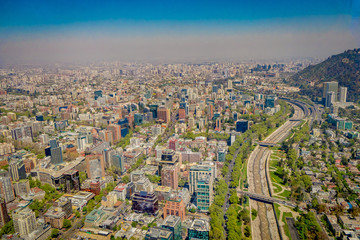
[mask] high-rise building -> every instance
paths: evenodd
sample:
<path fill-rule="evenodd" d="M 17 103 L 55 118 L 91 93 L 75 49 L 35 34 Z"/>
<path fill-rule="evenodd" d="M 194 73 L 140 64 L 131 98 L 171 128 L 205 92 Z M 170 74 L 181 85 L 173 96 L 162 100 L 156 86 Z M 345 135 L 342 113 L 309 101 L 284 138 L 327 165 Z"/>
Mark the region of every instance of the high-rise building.
<path fill-rule="evenodd" d="M 166 165 L 168 166 L 164 166 L 161 170 L 161 185 L 170 187 L 173 189 L 177 189 L 178 187 L 178 167 L 174 165 Z"/>
<path fill-rule="evenodd" d="M 248 120 L 238 120 L 236 123 L 236 132 L 241 132 L 243 133 L 247 131 L 249 127 L 249 123 Z"/>
<path fill-rule="evenodd" d="M 134 122 L 136 126 L 137 124 L 137 126 L 142 124 L 143 122 L 143 115 L 139 113 L 135 113 L 134 116 Z"/>
<path fill-rule="evenodd" d="M 29 180 L 27 179 L 23 179 L 16 182 L 13 182 L 13 187 L 15 191 L 16 196 L 19 196 L 28 194 L 30 191 L 30 187 Z"/>
<path fill-rule="evenodd" d="M 4 198 L 6 203 L 10 202 L 14 200 L 15 200 L 14 190 L 13 187 L 10 177 L 0 177 L 0 189 L 1 197 Z"/>
<path fill-rule="evenodd" d="M 213 178 L 213 170 L 211 166 L 205 165 L 197 165 L 190 167 L 189 180 L 189 191 L 191 195 L 196 191 L 198 184 L 198 179 L 203 175 L 211 175 Z"/>
<path fill-rule="evenodd" d="M 232 89 L 233 88 L 232 84 L 232 80 L 228 80 L 228 89 Z"/>
<path fill-rule="evenodd" d="M 325 102 L 325 107 L 330 107 L 334 104 L 336 100 L 336 96 L 335 92 L 331 91 L 329 92 L 327 92 Z"/>
<path fill-rule="evenodd" d="M 335 101 L 337 101 L 338 89 L 338 82 L 333 81 L 331 82 L 324 82 L 323 85 L 323 101 L 325 104 L 328 92 L 334 92 L 335 96 L 334 102 Z"/>
<path fill-rule="evenodd" d="M 218 86 L 217 85 L 213 85 L 212 87 L 212 91 L 213 93 L 217 93 L 218 91 Z"/>
<path fill-rule="evenodd" d="M 10 217 L 9 217 L 7 209 L 5 200 L 2 198 L 0 198 L 0 227 L 3 227 L 6 223 L 10 221 Z"/>
<path fill-rule="evenodd" d="M 68 171 L 63 174 L 62 181 L 64 185 L 64 191 L 66 192 L 79 191 L 80 189 L 80 182 L 79 171 L 74 169 Z"/>
<path fill-rule="evenodd" d="M 171 198 L 168 200 L 167 200 L 163 209 L 163 214 L 165 219 L 166 218 L 171 215 L 180 217 L 182 222 L 184 219 L 185 221 L 186 211 L 186 205 L 182 199 L 178 197 L 174 197 L 176 198 Z"/>
<path fill-rule="evenodd" d="M 347 87 L 340 87 L 339 94 L 339 102 L 344 103 L 346 102 L 347 96 Z"/>
<path fill-rule="evenodd" d="M 123 172 L 124 174 L 124 157 L 122 153 L 117 153 L 111 156 L 111 165 L 117 169 L 120 170 L 121 175 Z"/>
<path fill-rule="evenodd" d="M 209 238 L 209 236 L 210 226 L 208 221 L 204 219 L 194 219 L 190 227 L 189 229 L 188 227 L 188 238 L 189 240 L 194 239 L 208 240 Z"/>
<path fill-rule="evenodd" d="M 153 116 L 153 119 L 157 119 L 158 117 L 157 111 L 158 109 L 158 105 L 156 104 L 151 104 L 150 106 L 149 104 L 150 112 L 152 112 Z"/>
<path fill-rule="evenodd" d="M 106 126 L 108 127 L 106 128 L 112 132 L 112 136 L 114 143 L 116 143 L 120 141 L 121 139 L 121 129 L 120 125 L 110 124 L 112 125 Z"/>
<path fill-rule="evenodd" d="M 176 240 L 181 240 L 182 238 L 182 228 L 181 221 L 182 219 L 178 216 L 168 215 L 170 216 L 164 217 L 165 219 L 162 225 L 162 228 L 165 228 L 169 230 L 173 233 L 173 239 Z"/>
<path fill-rule="evenodd" d="M 197 181 L 197 187 L 195 191 L 196 199 L 196 205 L 199 210 L 203 212 L 207 212 L 213 200 L 213 177 L 210 175 L 200 175 Z"/>
<path fill-rule="evenodd" d="M 50 149 L 51 148 L 57 148 L 58 147 L 58 143 L 57 143 L 56 139 L 51 139 L 49 142 Z"/>
<path fill-rule="evenodd" d="M 208 106 L 208 118 L 209 120 L 213 120 L 214 114 L 214 106 L 210 103 Z"/>
<path fill-rule="evenodd" d="M 221 119 L 219 118 L 216 119 L 216 124 L 215 131 L 221 131 Z"/>
<path fill-rule="evenodd" d="M 185 120 L 186 118 L 186 110 L 183 108 L 179 108 L 179 120 Z"/>
<path fill-rule="evenodd" d="M 21 209 L 13 213 L 13 220 L 15 232 L 19 232 L 20 236 L 24 236 L 28 235 L 32 232 L 37 228 L 36 218 L 35 214 L 32 210 L 27 207 L 22 209 Z"/>
<path fill-rule="evenodd" d="M 55 148 L 50 148 L 51 154 L 51 163 L 55 165 L 57 165 L 63 163 L 63 159 L 61 147 L 57 147 Z"/>
<path fill-rule="evenodd" d="M 274 95 L 268 95 L 265 100 L 265 107 L 274 108 L 277 104 L 277 97 Z"/>
<path fill-rule="evenodd" d="M 105 148 L 103 151 L 103 156 L 105 167 L 106 168 L 108 168 L 112 166 L 112 156 L 116 154 L 116 151 L 114 149 L 110 148 Z"/>
<path fill-rule="evenodd" d="M 157 110 L 158 120 L 160 120 L 166 123 L 169 123 L 170 121 L 170 110 L 168 109 L 164 106 L 160 106 Z"/>
<path fill-rule="evenodd" d="M 32 127 L 30 126 L 25 126 L 21 127 L 15 128 L 11 130 L 12 138 L 15 140 L 20 140 L 26 138 L 33 138 L 33 134 Z"/>
<path fill-rule="evenodd" d="M 159 163 L 158 170 L 158 175 L 161 176 L 162 170 L 163 167 L 167 165 L 174 165 L 178 163 L 180 159 L 178 154 L 176 154 L 174 150 L 170 149 L 164 149 L 166 150 L 162 150 L 161 155 L 161 159 Z"/>
<path fill-rule="evenodd" d="M 24 179 L 26 179 L 26 175 L 25 166 L 23 160 L 17 159 L 12 159 L 9 165 L 9 170 L 12 181 L 18 181 Z"/>
<path fill-rule="evenodd" d="M 79 132 L 79 135 L 77 137 L 77 146 L 79 151 L 81 151 L 85 149 L 86 143 L 86 137 L 85 135 L 81 135 Z"/>
<path fill-rule="evenodd" d="M 236 121 L 238 120 L 238 113 L 237 112 L 233 112 L 233 120 Z"/>
<path fill-rule="evenodd" d="M 86 164 L 87 174 L 90 179 L 94 179 L 101 178 L 105 177 L 105 168 L 104 159 L 102 155 L 101 154 L 97 154 L 95 155 L 87 155 L 85 158 Z"/>
<path fill-rule="evenodd" d="M 134 125 L 134 115 L 132 114 L 128 114 L 126 117 L 127 121 L 128 120 L 130 128 L 133 129 Z"/>
<path fill-rule="evenodd" d="M 143 192 L 135 192 L 133 196 L 132 203 L 132 210 L 137 211 L 135 212 L 149 213 L 147 214 L 157 215 L 159 207 L 158 204 L 158 199 L 155 193 L 146 192 L 142 191 Z"/>

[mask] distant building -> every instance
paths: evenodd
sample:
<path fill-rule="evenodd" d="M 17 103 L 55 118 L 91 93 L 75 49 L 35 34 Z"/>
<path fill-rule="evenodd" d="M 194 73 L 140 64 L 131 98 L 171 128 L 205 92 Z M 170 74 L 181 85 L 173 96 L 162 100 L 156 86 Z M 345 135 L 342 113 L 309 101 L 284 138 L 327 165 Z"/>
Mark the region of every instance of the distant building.
<path fill-rule="evenodd" d="M 336 93 L 332 91 L 328 92 L 327 92 L 325 100 L 325 107 L 331 107 L 335 102 L 336 97 Z"/>
<path fill-rule="evenodd" d="M 137 192 L 133 195 L 132 204 L 132 210 L 136 211 L 137 212 L 146 213 L 154 215 L 157 215 L 159 207 L 158 204 L 158 200 L 155 194 L 154 193 L 142 192 Z"/>
<path fill-rule="evenodd" d="M 103 157 L 101 154 L 97 154 L 95 155 L 88 155 L 85 157 L 87 173 L 89 178 L 92 179 L 102 178 L 105 177 L 105 166 Z"/>
<path fill-rule="evenodd" d="M 99 209 L 95 209 L 89 213 L 85 218 L 85 225 L 88 226 L 97 226 L 102 222 L 100 221 L 104 218 L 105 212 L 103 210 Z"/>
<path fill-rule="evenodd" d="M 116 154 L 111 156 L 111 166 L 115 167 L 116 169 L 120 170 L 120 173 L 123 174 L 125 170 L 124 167 L 124 157 L 122 153 L 116 153 Z"/>
<path fill-rule="evenodd" d="M 135 183 L 135 192 L 139 192 L 143 191 L 148 192 L 153 192 L 153 185 L 147 177 L 144 177 L 142 178 L 136 182 Z"/>
<path fill-rule="evenodd" d="M 265 107 L 273 108 L 278 104 L 277 101 L 277 97 L 273 95 L 268 95 L 265 100 Z"/>
<path fill-rule="evenodd" d="M 189 240 L 193 239 L 197 239 L 208 240 L 209 238 L 209 236 L 210 226 L 208 221 L 204 219 L 194 219 L 190 227 L 189 229 L 188 227 L 188 238 Z"/>
<path fill-rule="evenodd" d="M 33 134 L 32 127 L 30 126 L 22 126 L 24 127 L 20 127 L 12 129 L 11 132 L 12 138 L 15 140 L 22 140 L 26 138 L 32 139 L 33 138 Z"/>
<path fill-rule="evenodd" d="M 156 104 L 151 104 L 150 106 L 149 104 L 150 111 L 153 115 L 153 119 L 157 119 L 158 117 L 157 111 L 158 109 L 158 105 Z"/>
<path fill-rule="evenodd" d="M 140 180 L 145 177 L 145 175 L 143 171 L 137 170 L 132 172 L 131 171 L 130 178 L 131 182 L 135 183 L 136 182 Z"/>
<path fill-rule="evenodd" d="M 226 150 L 224 149 L 219 149 L 217 155 L 217 161 L 224 162 L 225 162 L 226 152 Z"/>
<path fill-rule="evenodd" d="M 236 123 L 236 132 L 239 132 L 243 133 L 247 131 L 249 127 L 249 124 L 248 120 L 238 120 Z"/>
<path fill-rule="evenodd" d="M 165 123 L 169 123 L 170 121 L 170 110 L 168 109 L 164 106 L 160 106 L 157 110 L 157 114 L 158 120 L 162 120 Z"/>
<path fill-rule="evenodd" d="M 173 189 L 177 189 L 178 187 L 178 167 L 174 165 L 170 165 L 163 167 L 161 171 L 161 185 L 164 186 L 168 186 L 172 188 Z"/>
<path fill-rule="evenodd" d="M 143 119 L 144 121 L 143 115 L 139 113 L 135 113 L 134 116 L 134 124 L 138 126 L 142 124 L 143 124 Z"/>
<path fill-rule="evenodd" d="M 175 138 L 170 138 L 169 141 L 169 149 L 171 149 L 175 151 L 177 150 L 178 142 L 179 141 Z"/>
<path fill-rule="evenodd" d="M 96 91 L 94 91 L 94 99 L 97 100 L 98 98 L 103 96 L 102 93 L 102 91 L 100 90 Z"/>
<path fill-rule="evenodd" d="M 185 120 L 186 118 L 186 109 L 184 108 L 179 108 L 179 120 Z"/>
<path fill-rule="evenodd" d="M 344 103 L 346 102 L 347 96 L 347 87 L 340 87 L 339 96 L 339 102 Z"/>
<path fill-rule="evenodd" d="M 145 240 L 174 240 L 172 231 L 169 230 L 164 228 L 156 227 L 153 227 L 149 228 L 145 236 Z"/>
<path fill-rule="evenodd" d="M 337 128 L 335 129 L 346 130 L 352 130 L 353 126 L 353 122 L 339 117 L 329 113 L 327 121 L 335 127 Z"/>
<path fill-rule="evenodd" d="M 61 208 L 56 207 L 52 206 L 44 215 L 44 222 L 51 225 L 51 227 L 55 228 L 60 229 L 63 227 L 63 223 L 64 219 L 66 219 L 65 215 L 65 211 L 64 213 Z"/>
<path fill-rule="evenodd" d="M 323 100 L 324 104 L 327 97 L 327 94 L 330 92 L 334 92 L 334 99 L 335 97 L 334 101 L 337 101 L 338 89 L 338 82 L 333 81 L 331 82 L 324 82 L 323 85 Z"/>
<path fill-rule="evenodd" d="M 57 165 L 63 163 L 62 149 L 58 145 L 57 141 L 53 139 L 49 141 L 50 147 L 51 163 L 55 165 Z"/>
<path fill-rule="evenodd" d="M 68 218 L 72 215 L 72 203 L 70 199 L 63 197 L 62 197 L 55 201 L 54 207 L 55 206 L 56 206 L 62 210 L 65 213 L 65 217 Z"/>

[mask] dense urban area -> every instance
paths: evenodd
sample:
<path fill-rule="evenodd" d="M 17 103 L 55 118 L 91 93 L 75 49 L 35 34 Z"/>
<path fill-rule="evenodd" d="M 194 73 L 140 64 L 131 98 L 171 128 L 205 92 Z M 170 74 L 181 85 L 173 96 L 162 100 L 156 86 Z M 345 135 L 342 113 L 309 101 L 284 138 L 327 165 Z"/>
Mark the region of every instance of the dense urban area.
<path fill-rule="evenodd" d="M 320 94 L 310 96 L 302 93 L 299 86 L 290 84 L 290 77 L 314 63 L 314 60 L 303 59 L 299 61 L 255 63 L 150 64 L 110 62 L 96 65 L 58 65 L 43 67 L 22 66 L 0 69 L 0 234 L 3 239 L 43 240 L 48 239 L 157 239 L 161 240 L 200 239 L 234 240 L 239 239 L 360 239 L 360 117 L 359 102 L 348 102 L 348 88 L 332 78 L 322 83 Z"/>

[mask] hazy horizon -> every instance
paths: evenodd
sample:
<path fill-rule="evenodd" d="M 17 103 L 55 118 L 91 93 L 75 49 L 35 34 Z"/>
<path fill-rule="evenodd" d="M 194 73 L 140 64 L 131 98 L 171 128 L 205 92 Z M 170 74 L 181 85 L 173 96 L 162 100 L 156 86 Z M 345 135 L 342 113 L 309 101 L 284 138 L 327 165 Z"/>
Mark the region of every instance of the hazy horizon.
<path fill-rule="evenodd" d="M 351 49 L 360 47 L 359 0 L 347 1 L 336 0 L 311 2 L 307 1 L 290 3 L 282 0 L 270 2 L 260 1 L 253 3 L 238 1 L 227 1 L 220 3 L 213 1 L 198 1 L 194 4 L 190 1 L 172 2 L 160 1 L 152 4 L 146 1 L 124 2 L 109 2 L 101 4 L 94 0 L 86 4 L 77 2 L 73 3 L 67 1 L 56 3 L 50 3 L 43 1 L 1 1 L 0 7 L 6 11 L 0 18 L 0 65 L 29 64 L 76 63 L 107 61 L 172 62 L 207 61 L 226 60 L 231 61 L 297 58 L 311 57 L 323 58 Z"/>

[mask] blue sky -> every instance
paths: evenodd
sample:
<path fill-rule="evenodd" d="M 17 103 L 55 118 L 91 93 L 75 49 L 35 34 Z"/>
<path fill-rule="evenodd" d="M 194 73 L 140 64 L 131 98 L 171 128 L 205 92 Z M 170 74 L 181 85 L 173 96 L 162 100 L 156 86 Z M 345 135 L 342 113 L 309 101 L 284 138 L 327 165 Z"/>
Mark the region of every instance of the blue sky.
<path fill-rule="evenodd" d="M 155 40 L 161 36 L 174 43 L 174 47 L 181 45 L 191 53 L 195 46 L 189 46 L 183 43 L 192 45 L 191 36 L 196 41 L 202 42 L 206 39 L 215 43 L 208 46 L 212 52 L 216 44 L 221 45 L 219 37 L 223 37 L 224 42 L 233 44 L 233 48 L 241 47 L 248 42 L 237 41 L 244 38 L 250 41 L 249 37 L 259 38 L 270 37 L 275 42 L 280 41 L 273 54 L 275 58 L 278 51 L 282 53 L 281 40 L 287 35 L 291 41 L 305 34 L 309 37 L 303 40 L 303 46 L 287 56 L 280 53 L 280 57 L 302 56 L 301 52 L 311 52 L 300 48 L 313 47 L 320 39 L 333 38 L 331 44 L 316 54 L 322 57 L 347 48 L 358 47 L 358 33 L 360 28 L 358 20 L 360 9 L 360 0 L 324 0 L 316 1 L 304 0 L 300 1 L 278 0 L 268 1 L 262 0 L 214 1 L 210 0 L 156 1 L 147 0 L 119 1 L 74 1 L 6 0 L 0 0 L 0 54 L 8 54 L 1 58 L 0 63 L 10 58 L 14 62 L 21 59 L 21 55 L 27 56 L 25 61 L 41 60 L 42 56 L 38 54 L 32 58 L 34 46 L 39 49 L 42 44 L 45 58 L 47 52 L 57 55 L 55 50 L 68 47 L 74 50 L 78 49 L 77 41 L 93 39 L 92 43 L 88 42 L 89 49 L 93 49 L 106 42 L 107 46 L 111 42 L 114 48 L 129 48 L 124 42 L 134 40 L 138 45 L 158 48 L 163 42 Z M 226 58 L 225 53 L 219 54 L 214 50 L 214 58 Z M 204 52 L 199 52 L 199 58 L 211 58 L 211 54 L 204 56 Z M 150 58 L 137 53 L 133 58 Z M 296 47 L 300 42 L 294 41 L 292 46 Z M 251 59 L 251 54 L 246 52 L 246 57 Z M 60 61 L 66 61 L 66 56 L 62 56 Z M 260 43 L 266 47 L 267 43 L 264 41 Z M 100 57 L 103 60 L 107 59 L 105 55 Z M 270 52 L 263 58 L 270 57 Z M 83 50 L 76 55 L 82 55 Z M 132 58 L 129 56 L 121 56 L 125 58 Z M 257 54 L 255 58 L 262 57 Z M 196 53 L 191 56 L 196 58 Z"/>

